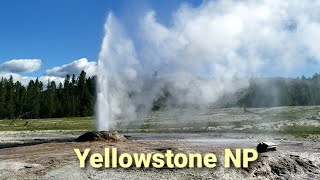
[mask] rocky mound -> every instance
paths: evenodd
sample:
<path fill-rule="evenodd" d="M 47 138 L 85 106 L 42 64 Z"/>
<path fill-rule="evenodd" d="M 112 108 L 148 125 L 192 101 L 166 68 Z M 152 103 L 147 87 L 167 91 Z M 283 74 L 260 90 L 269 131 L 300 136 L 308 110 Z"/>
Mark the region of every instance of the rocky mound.
<path fill-rule="evenodd" d="M 269 156 L 265 155 L 261 158 L 259 162 L 253 164 L 250 168 L 251 173 L 256 177 L 271 179 L 320 179 L 320 167 L 309 160 L 295 155 L 279 155 L 273 154 Z"/>
<path fill-rule="evenodd" d="M 79 142 L 96 141 L 105 141 L 118 142 L 122 142 L 127 140 L 128 139 L 124 136 L 120 134 L 116 131 L 89 131 L 91 132 L 87 132 L 77 138 L 75 141 Z"/>

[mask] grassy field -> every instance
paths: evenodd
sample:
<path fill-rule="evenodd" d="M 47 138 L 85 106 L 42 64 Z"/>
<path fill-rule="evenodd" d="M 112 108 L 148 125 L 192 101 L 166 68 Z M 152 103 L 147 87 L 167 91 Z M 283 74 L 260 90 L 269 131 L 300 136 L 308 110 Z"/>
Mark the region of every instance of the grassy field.
<path fill-rule="evenodd" d="M 186 132 L 184 133 L 203 132 L 232 133 L 265 133 L 269 134 L 276 133 L 290 134 L 300 136 L 311 134 L 320 134 L 320 106 L 307 106 L 305 107 L 290 107 L 268 108 L 252 108 L 249 112 L 245 112 L 240 108 L 214 109 L 190 109 L 168 110 L 153 112 L 143 116 L 134 121 L 128 122 L 124 120 L 118 120 L 116 129 L 120 132 L 156 132 L 160 133 L 169 132 Z M 0 131 L 17 131 L 40 130 L 91 130 L 95 129 L 95 117 L 77 117 L 75 118 L 36 119 L 22 120 L 0 120 Z"/>
<path fill-rule="evenodd" d="M 122 125 L 119 129 L 125 132 L 132 132 L 136 131 L 141 132 L 206 132 L 229 133 L 253 133 L 270 134 L 275 133 L 290 134 L 300 136 L 311 134 L 320 134 L 320 106 L 296 106 L 294 107 L 283 107 L 261 108 L 248 108 L 249 112 L 244 112 L 243 108 L 210 109 L 192 109 L 168 110 L 153 112 L 142 118 L 141 119 L 143 120 L 130 122 L 126 125 Z"/>
<path fill-rule="evenodd" d="M 61 118 L 43 119 L 39 119 L 17 120 L 0 120 L 0 131 L 18 131 L 39 130 L 93 130 L 95 127 L 94 121 L 94 117 L 74 117 L 72 118 Z"/>

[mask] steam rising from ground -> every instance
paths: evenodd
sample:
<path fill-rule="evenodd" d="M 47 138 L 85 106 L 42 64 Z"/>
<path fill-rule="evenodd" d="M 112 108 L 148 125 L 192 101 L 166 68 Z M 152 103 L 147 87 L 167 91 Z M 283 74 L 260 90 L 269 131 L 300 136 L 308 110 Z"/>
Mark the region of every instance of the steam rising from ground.
<path fill-rule="evenodd" d="M 171 105 L 186 105 L 207 106 L 213 103 L 227 92 L 233 92 L 248 85 L 245 79 L 251 76 L 280 76 L 301 75 L 300 71 L 305 72 L 319 68 L 320 56 L 319 49 L 320 19 L 320 1 L 284 1 L 266 0 L 264 1 L 208 1 L 197 7 L 192 7 L 184 4 L 172 15 L 172 22 L 170 26 L 159 23 L 156 18 L 156 13 L 152 11 L 147 12 L 142 18 L 137 18 L 138 29 L 135 33 L 135 37 L 131 37 L 127 34 L 130 29 L 122 24 L 113 14 L 109 13 L 105 27 L 105 32 L 98 63 L 98 102 L 97 106 L 98 130 L 113 128 L 113 118 L 124 118 L 130 120 L 137 119 L 137 111 L 148 112 L 154 101 L 163 95 L 165 89 L 170 92 L 172 98 L 166 104 Z"/>

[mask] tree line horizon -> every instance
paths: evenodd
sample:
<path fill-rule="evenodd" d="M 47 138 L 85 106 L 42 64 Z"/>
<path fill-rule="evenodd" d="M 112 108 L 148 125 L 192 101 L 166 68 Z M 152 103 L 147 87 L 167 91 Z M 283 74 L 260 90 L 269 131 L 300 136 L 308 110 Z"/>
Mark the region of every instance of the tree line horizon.
<path fill-rule="evenodd" d="M 82 71 L 79 76 L 71 75 L 66 75 L 64 82 L 57 83 L 49 80 L 46 89 L 44 89 L 44 85 L 38 78 L 35 80 L 30 80 L 28 84 L 25 86 L 19 81 L 14 81 L 12 76 L 8 79 L 2 77 L 0 83 L 0 119 L 25 119 L 48 118 L 91 116 L 94 114 L 95 98 L 95 76 L 91 77 L 86 77 L 86 72 Z"/>
<path fill-rule="evenodd" d="M 96 76 L 87 77 L 85 71 L 81 71 L 79 75 L 66 75 L 64 82 L 57 83 L 54 81 L 49 80 L 45 89 L 44 84 L 38 79 L 29 81 L 28 85 L 24 85 L 19 81 L 15 81 L 11 75 L 9 79 L 2 77 L 0 83 L 0 119 L 26 119 L 49 118 L 76 117 L 80 117 L 93 116 L 94 114 L 96 95 Z M 248 87 L 241 89 L 232 94 L 225 94 L 216 102 L 206 107 L 218 108 L 239 107 L 264 107 L 320 105 L 320 74 L 315 73 L 312 77 L 306 78 L 305 76 L 294 78 L 250 78 Z M 158 96 L 154 101 L 151 110 L 154 111 L 164 109 L 170 106 L 180 108 L 186 105 L 168 104 L 170 98 L 173 98 L 167 88 L 164 86 Z M 189 107 L 193 107 L 191 104 Z"/>

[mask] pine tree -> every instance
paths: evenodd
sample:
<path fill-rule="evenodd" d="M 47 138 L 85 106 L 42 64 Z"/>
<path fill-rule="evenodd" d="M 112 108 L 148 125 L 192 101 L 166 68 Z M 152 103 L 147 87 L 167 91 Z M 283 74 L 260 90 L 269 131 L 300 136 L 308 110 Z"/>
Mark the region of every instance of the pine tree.
<path fill-rule="evenodd" d="M 26 101 L 29 103 L 23 104 L 23 109 L 25 109 L 26 113 L 26 118 L 34 118 L 34 111 L 33 113 L 34 109 L 33 110 L 34 106 L 34 99 L 33 101 L 34 97 L 34 88 L 35 84 L 33 80 L 30 80 L 27 87 L 26 96 Z"/>
<path fill-rule="evenodd" d="M 57 98 L 56 113 L 56 117 L 63 117 L 64 115 L 64 110 L 63 106 L 64 107 L 62 103 L 63 103 L 63 86 L 61 82 L 60 81 L 58 88 L 56 92 L 57 92 Z"/>
<path fill-rule="evenodd" d="M 8 82 L 7 80 L 7 89 L 5 105 L 6 107 L 5 106 L 6 111 L 5 116 L 6 118 L 13 119 L 15 116 L 15 108 L 14 101 L 15 103 L 14 96 L 15 98 L 14 93 L 14 87 L 13 78 L 11 75 Z"/>
<path fill-rule="evenodd" d="M 24 112 L 23 105 L 26 103 L 25 100 L 26 97 L 25 96 L 26 91 L 25 87 L 20 83 L 22 82 L 17 81 L 15 84 L 15 117 L 18 118 L 23 118 L 20 116 L 23 116 Z"/>
<path fill-rule="evenodd" d="M 93 99 L 91 96 L 89 89 L 87 85 L 86 74 L 84 71 L 81 71 L 81 72 L 78 79 L 78 92 L 80 99 L 80 116 L 87 116 L 92 114 L 92 110 L 91 109 L 93 106 Z"/>
<path fill-rule="evenodd" d="M 6 105 L 6 98 L 7 90 L 6 83 L 6 79 L 2 78 L 0 82 L 0 118 L 3 119 L 5 118 L 6 108 L 5 109 Z"/>

